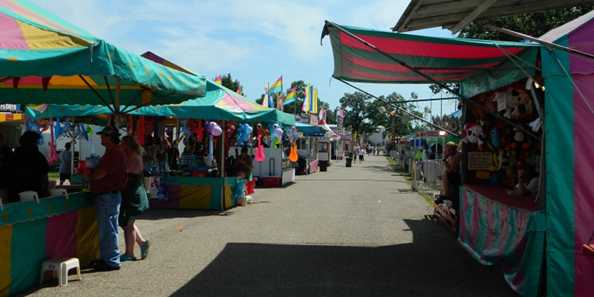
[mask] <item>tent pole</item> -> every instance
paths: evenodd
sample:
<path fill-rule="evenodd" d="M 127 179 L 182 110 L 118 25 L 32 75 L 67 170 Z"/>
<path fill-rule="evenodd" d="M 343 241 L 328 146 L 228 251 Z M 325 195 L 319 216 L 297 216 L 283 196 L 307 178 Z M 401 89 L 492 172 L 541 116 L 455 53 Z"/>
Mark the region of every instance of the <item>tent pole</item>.
<path fill-rule="evenodd" d="M 103 104 L 109 108 L 111 112 L 115 112 L 114 111 L 112 107 L 101 95 L 86 79 L 83 75 L 78 75 L 79 77 L 87 86 L 100 100 Z"/>
<path fill-rule="evenodd" d="M 502 28 L 490 25 L 487 25 L 486 28 L 500 33 L 519 38 L 536 42 L 550 48 L 554 48 L 584 57 L 591 59 L 594 59 L 594 54 L 592 54 L 582 51 L 573 48 L 567 47 L 543 40 L 529 35 L 504 28 Z"/>
<path fill-rule="evenodd" d="M 377 52 L 388 59 L 406 68 L 432 83 L 437 85 L 453 94 L 459 96 L 462 100 L 470 103 L 494 117 L 519 130 L 533 138 L 538 139 L 536 134 L 522 126 L 517 124 L 506 118 L 498 114 L 489 111 L 483 106 L 481 104 L 466 97 L 443 82 L 437 81 L 430 76 L 385 52 L 378 48 L 374 45 L 366 41 L 338 25 L 329 21 L 325 21 L 325 26 L 331 26 L 348 35 L 357 41 L 363 44 Z M 327 29 L 325 27 L 322 37 L 327 33 Z"/>
<path fill-rule="evenodd" d="M 456 136 L 461 136 L 453 131 L 452 131 L 440 126 L 433 123 L 427 120 L 422 117 L 416 115 L 399 106 L 395 105 L 393 105 L 394 107 L 400 111 L 400 112 L 405 113 L 412 117 L 429 125 L 436 128 L 444 131 L 448 133 L 449 134 Z M 344 80 L 339 78 L 334 78 L 353 88 L 375 99 L 385 103 L 390 105 L 390 103 L 378 97 L 373 95 L 366 91 Z"/>
<path fill-rule="evenodd" d="M 225 121 L 222 121 L 222 130 L 220 146 L 221 146 L 221 159 L 219 164 L 221 183 L 222 184 L 221 191 L 221 210 L 225 212 L 225 138 L 226 136 Z"/>

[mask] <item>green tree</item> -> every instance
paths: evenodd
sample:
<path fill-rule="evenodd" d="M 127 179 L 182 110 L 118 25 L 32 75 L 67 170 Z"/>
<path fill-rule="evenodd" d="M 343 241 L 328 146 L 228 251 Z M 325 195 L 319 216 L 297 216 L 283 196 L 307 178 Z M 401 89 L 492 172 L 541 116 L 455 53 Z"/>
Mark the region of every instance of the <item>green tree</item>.
<path fill-rule="evenodd" d="M 366 100 L 368 96 L 366 94 L 359 92 L 353 93 L 345 93 L 343 97 L 340 99 L 340 103 L 345 112 L 344 126 L 351 129 L 356 141 L 358 140 L 361 134 L 372 132 L 375 129 L 368 118 L 368 110 L 366 107 Z"/>
<path fill-rule="evenodd" d="M 228 73 L 228 74 L 222 76 L 222 85 L 227 88 L 233 91 L 235 91 L 240 90 L 240 94 L 243 95 L 243 88 L 240 83 L 239 80 L 235 79 L 232 78 L 231 74 Z"/>
<path fill-rule="evenodd" d="M 470 38 L 496 40 L 517 41 L 520 40 L 515 37 L 488 29 L 485 25 L 491 25 L 508 29 L 535 37 L 539 37 L 554 28 L 562 25 L 592 10 L 593 6 L 591 5 L 579 5 L 567 8 L 548 10 L 532 13 L 507 16 L 496 18 L 483 23 L 472 22 L 461 31 L 459 36 L 465 38 Z M 435 95 L 439 93 L 443 90 L 439 85 L 433 84 L 429 87 Z M 447 85 L 457 91 L 459 90 L 459 85 L 452 83 Z"/>
<path fill-rule="evenodd" d="M 487 24 L 499 27 L 505 28 L 536 37 L 540 36 L 554 28 L 562 25 L 592 10 L 593 6 L 591 5 L 579 5 L 572 7 L 561 9 L 554 9 L 531 13 L 500 17 L 487 22 Z M 483 23 L 477 23 L 473 22 L 463 29 L 460 34 L 460 37 L 499 40 L 509 40 L 516 41 L 518 38 L 490 30 L 485 27 Z"/>

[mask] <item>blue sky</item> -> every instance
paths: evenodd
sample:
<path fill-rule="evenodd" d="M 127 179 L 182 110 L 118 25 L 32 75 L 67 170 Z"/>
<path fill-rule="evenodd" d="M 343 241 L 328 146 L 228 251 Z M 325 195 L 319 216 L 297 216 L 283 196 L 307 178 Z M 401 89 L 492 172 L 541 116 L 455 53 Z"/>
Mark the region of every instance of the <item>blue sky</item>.
<path fill-rule="evenodd" d="M 317 86 L 320 98 L 328 102 L 334 107 L 345 92 L 354 92 L 351 88 L 331 79 L 333 67 L 331 48 L 328 38 L 321 47 L 319 38 L 325 18 L 338 23 L 387 30 L 394 25 L 408 4 L 407 0 L 329 1 L 295 1 L 273 0 L 250 1 L 244 0 L 189 0 L 149 1 L 129 0 L 125 1 L 103 0 L 32 0 L 37 4 L 104 39 L 138 54 L 150 50 L 184 67 L 211 78 L 219 74 L 230 73 L 244 84 L 244 91 L 249 98 L 257 98 L 262 94 L 265 84 L 283 75 L 286 86 L 293 80 L 304 80 Z M 363 88 L 377 95 L 384 95 L 395 91 L 407 97 L 414 91 L 422 98 L 433 96 L 426 86 L 412 85 L 384 85 L 362 84 Z M 431 29 L 415 33 L 436 36 L 450 36 L 450 32 L 439 29 Z M 444 113 L 454 111 L 454 103 L 444 104 Z M 433 103 L 434 114 L 439 114 L 439 103 Z"/>

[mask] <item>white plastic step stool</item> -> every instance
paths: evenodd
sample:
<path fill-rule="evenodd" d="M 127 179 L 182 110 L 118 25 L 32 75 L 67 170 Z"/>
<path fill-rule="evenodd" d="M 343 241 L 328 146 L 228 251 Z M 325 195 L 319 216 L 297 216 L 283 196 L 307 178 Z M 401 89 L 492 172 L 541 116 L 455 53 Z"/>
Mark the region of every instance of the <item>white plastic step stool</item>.
<path fill-rule="evenodd" d="M 77 275 L 79 280 L 82 280 L 81 276 L 79 258 L 71 258 L 69 259 L 50 259 L 43 262 L 41 272 L 40 280 L 40 284 L 43 284 L 45 277 L 46 272 L 51 272 L 58 277 L 59 285 L 62 286 L 66 286 L 68 283 L 68 272 L 72 269 L 76 268 Z"/>

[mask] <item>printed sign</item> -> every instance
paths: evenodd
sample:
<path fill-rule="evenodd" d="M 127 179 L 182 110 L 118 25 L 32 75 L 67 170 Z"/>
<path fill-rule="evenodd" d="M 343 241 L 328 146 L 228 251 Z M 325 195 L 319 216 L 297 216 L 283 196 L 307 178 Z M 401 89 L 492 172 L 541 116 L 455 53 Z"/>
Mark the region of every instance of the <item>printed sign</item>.
<path fill-rule="evenodd" d="M 469 152 L 468 155 L 468 170 L 491 170 L 492 166 L 492 154 L 489 152 Z"/>

